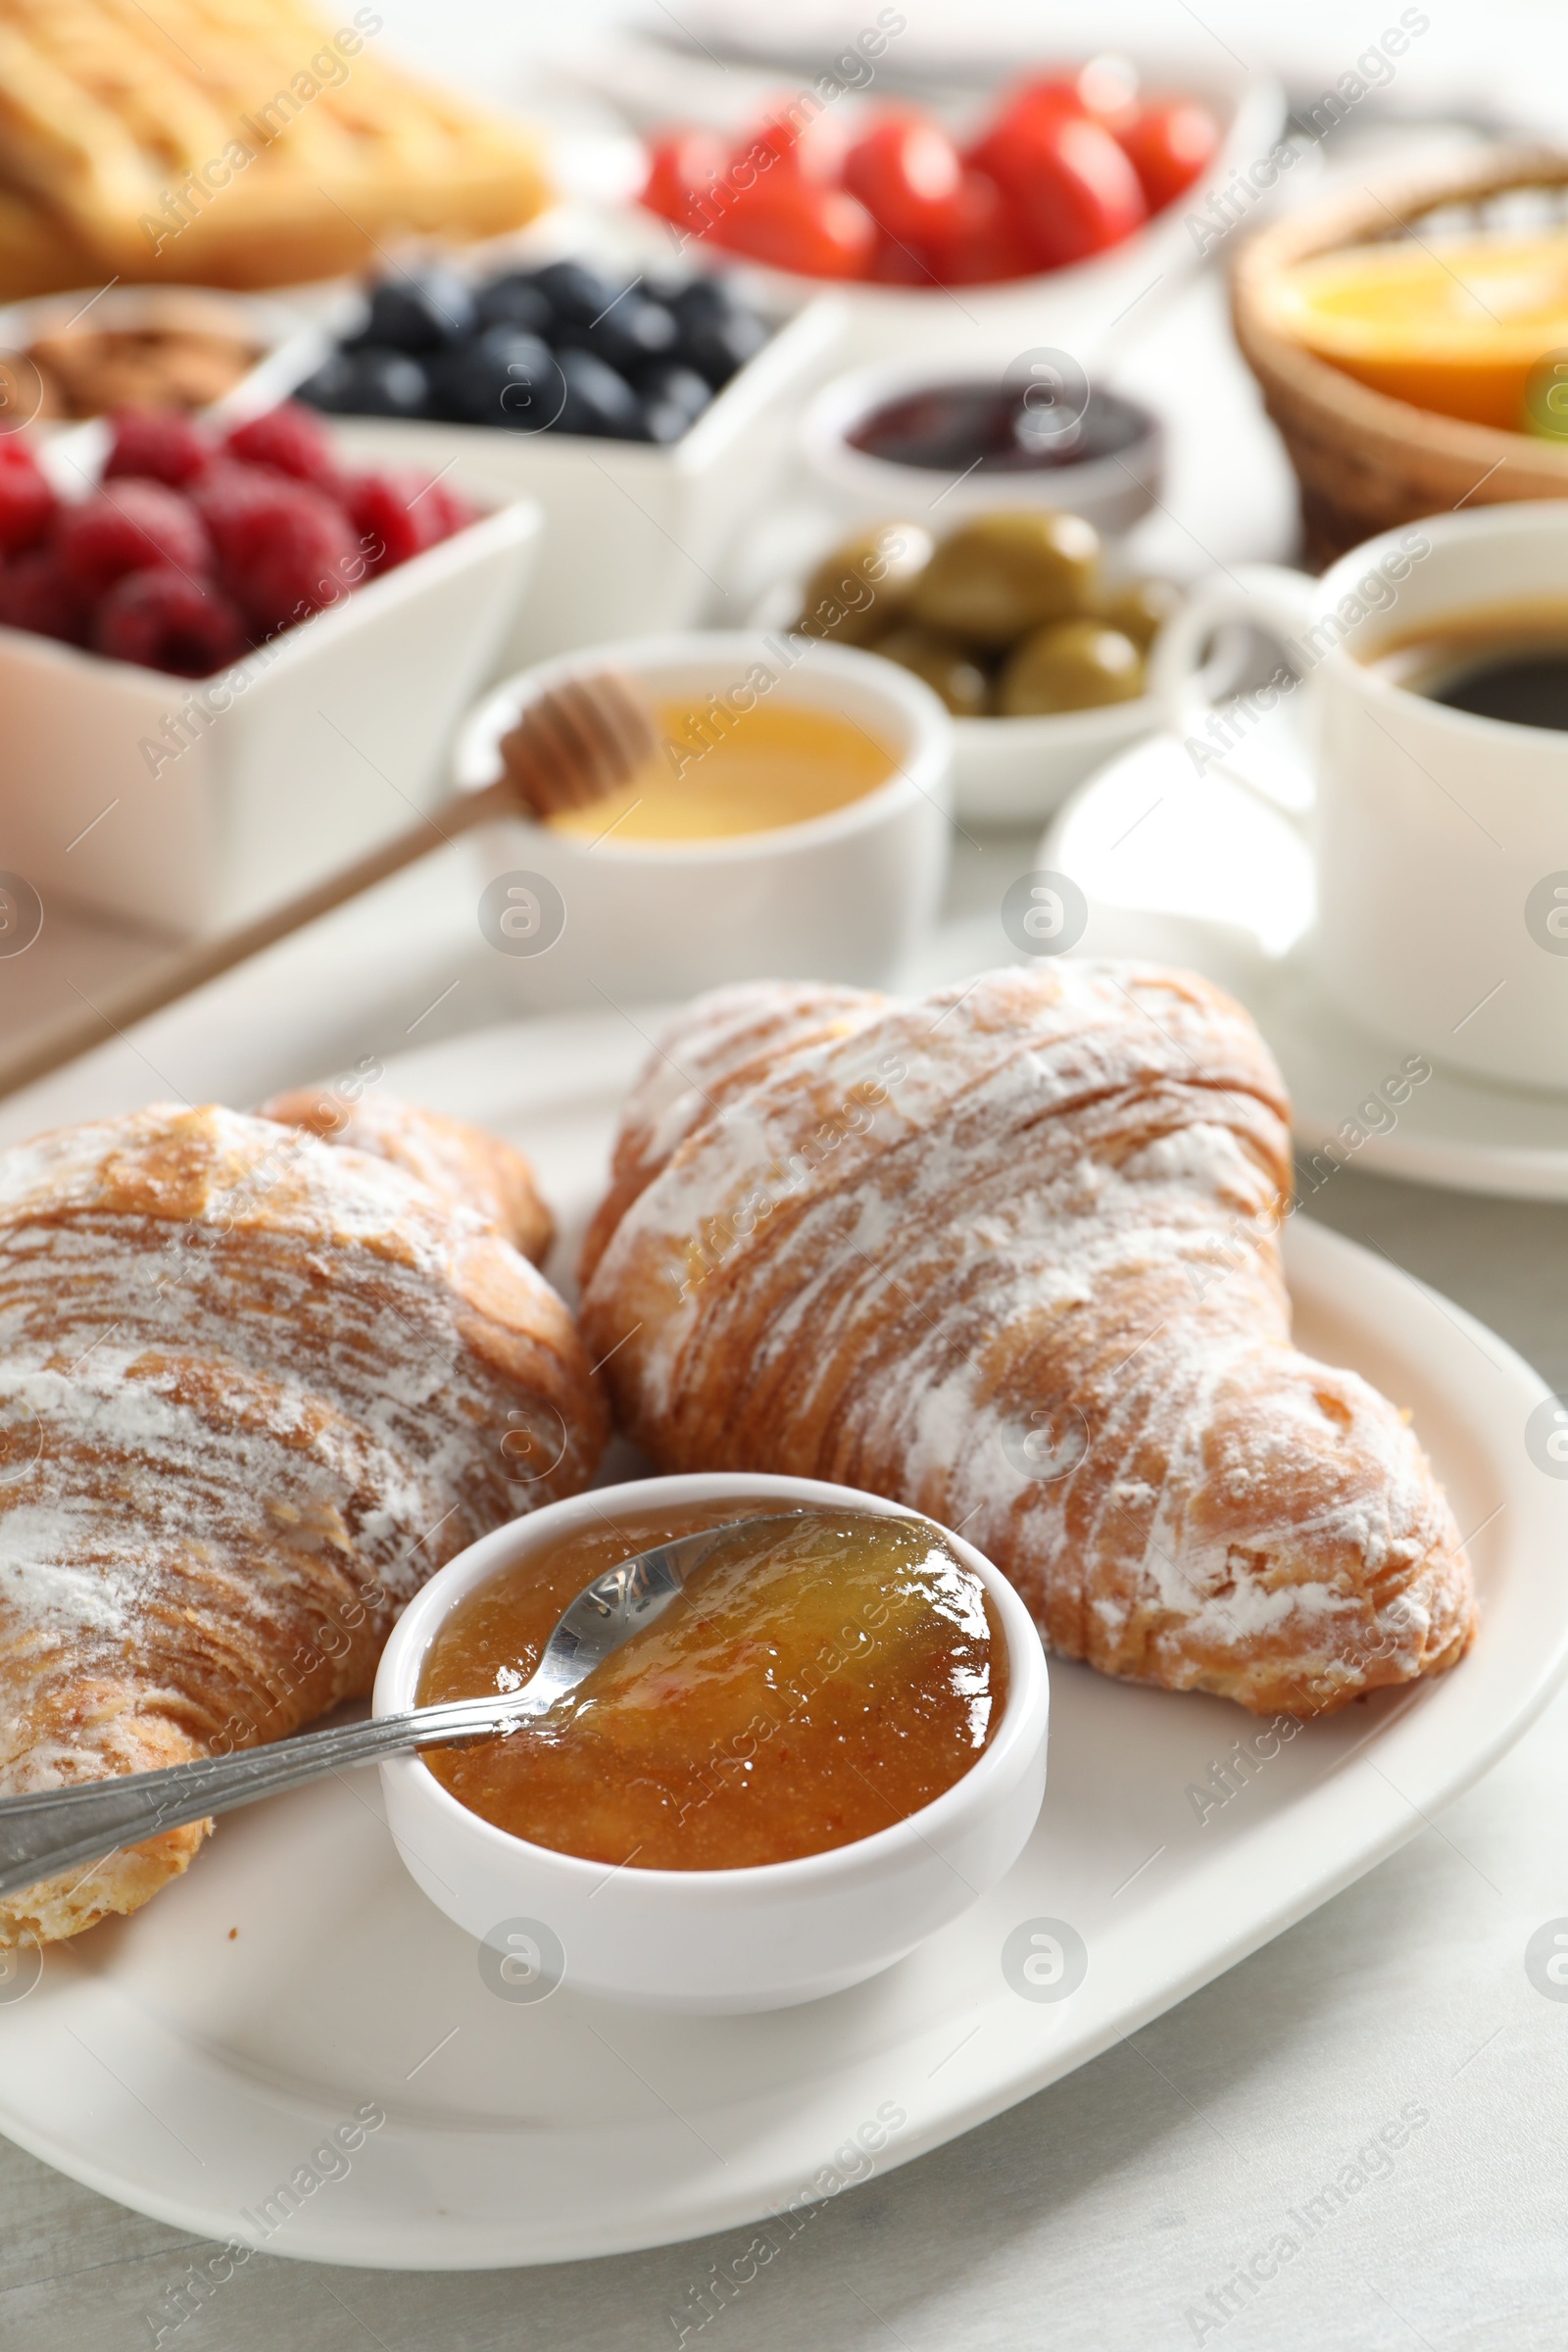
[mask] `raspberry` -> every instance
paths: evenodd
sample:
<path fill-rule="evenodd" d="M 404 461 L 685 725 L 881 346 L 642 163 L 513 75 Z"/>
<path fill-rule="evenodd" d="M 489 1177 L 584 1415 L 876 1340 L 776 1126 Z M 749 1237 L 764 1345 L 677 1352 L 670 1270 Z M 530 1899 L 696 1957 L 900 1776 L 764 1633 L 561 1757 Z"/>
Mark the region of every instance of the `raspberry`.
<path fill-rule="evenodd" d="M 275 512 L 254 531 L 247 563 L 229 583 L 257 632 L 267 636 L 288 627 L 334 603 L 358 583 L 363 561 L 352 529 L 340 511 L 326 501 L 300 490 L 301 503 L 289 512 Z"/>
<path fill-rule="evenodd" d="M 368 473 L 349 479 L 344 503 L 366 552 L 373 557 L 368 567 L 373 574 L 396 566 L 474 519 L 472 511 L 441 483 L 415 471 Z"/>
<path fill-rule="evenodd" d="M 98 652 L 152 668 L 189 677 L 202 677 L 243 656 L 248 647 L 240 614 L 222 592 L 157 564 L 122 575 L 104 599 L 92 620 L 92 643 Z"/>
<path fill-rule="evenodd" d="M 86 641 L 87 602 L 66 575 L 53 549 L 26 553 L 0 571 L 0 623 L 79 645 Z"/>
<path fill-rule="evenodd" d="M 267 467 L 248 466 L 220 456 L 193 490 L 192 498 L 213 539 L 221 572 L 236 577 L 245 570 L 276 520 L 306 508 L 314 514 L 322 502 L 321 495 Z"/>
<path fill-rule="evenodd" d="M 336 494 L 339 477 L 332 444 L 314 412 L 299 403 L 285 402 L 278 407 L 234 428 L 226 437 L 223 448 L 232 458 L 253 466 L 266 466 Z"/>
<path fill-rule="evenodd" d="M 438 536 L 444 539 L 481 519 L 482 511 L 439 479 L 432 483 L 429 496 L 441 515 L 442 527 Z"/>
<path fill-rule="evenodd" d="M 30 450 L 14 434 L 0 436 L 0 552 L 13 553 L 32 547 L 42 538 L 57 509 L 57 498 Z"/>
<path fill-rule="evenodd" d="M 111 417 L 112 447 L 104 471 L 105 478 L 131 476 L 155 479 L 177 489 L 193 479 L 212 462 L 211 442 L 184 411 L 123 408 L 114 411 Z"/>
<path fill-rule="evenodd" d="M 210 571 L 213 554 L 199 514 L 187 500 L 163 483 L 138 477 L 123 477 L 76 505 L 64 508 L 56 524 L 55 543 L 66 574 L 94 602 L 122 574 L 161 563 L 197 577 Z"/>
<path fill-rule="evenodd" d="M 353 529 L 339 507 L 319 490 L 266 467 L 248 466 L 224 457 L 196 488 L 196 502 L 216 542 L 222 584 L 238 602 L 260 634 L 271 634 L 335 601 L 364 575 Z"/>

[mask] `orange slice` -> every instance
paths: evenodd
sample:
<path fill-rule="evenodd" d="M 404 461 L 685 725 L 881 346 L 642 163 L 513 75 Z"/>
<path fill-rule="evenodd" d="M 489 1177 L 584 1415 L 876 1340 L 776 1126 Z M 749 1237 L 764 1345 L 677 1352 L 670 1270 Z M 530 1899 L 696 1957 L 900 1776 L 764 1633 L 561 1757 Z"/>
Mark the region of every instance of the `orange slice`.
<path fill-rule="evenodd" d="M 1346 250 L 1300 264 L 1275 280 L 1267 298 L 1270 320 L 1277 330 L 1374 389 L 1423 409 L 1509 430 L 1527 429 L 1526 389 L 1534 368 L 1547 354 L 1568 350 L 1568 232 L 1544 236 L 1421 243 L 1406 239 Z"/>

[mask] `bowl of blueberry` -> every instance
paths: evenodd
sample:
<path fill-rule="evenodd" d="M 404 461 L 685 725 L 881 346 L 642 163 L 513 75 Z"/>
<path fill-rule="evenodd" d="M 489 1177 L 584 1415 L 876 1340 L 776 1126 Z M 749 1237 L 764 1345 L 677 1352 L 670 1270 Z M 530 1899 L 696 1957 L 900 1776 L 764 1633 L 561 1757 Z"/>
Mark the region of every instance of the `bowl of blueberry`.
<path fill-rule="evenodd" d="M 416 417 L 528 433 L 539 430 L 666 444 L 680 439 L 712 401 L 772 337 L 771 322 L 737 298 L 726 278 L 698 275 L 683 282 L 623 276 L 564 259 L 470 281 L 449 265 L 387 276 L 369 289 L 357 323 L 338 336 L 327 358 L 299 390 L 299 398 L 332 415 Z"/>
<path fill-rule="evenodd" d="M 436 260 L 394 270 L 347 299 L 313 352 L 295 397 L 329 416 L 360 462 L 440 466 L 466 456 L 541 504 L 546 521 L 542 567 L 514 627 L 512 652 L 524 661 L 614 634 L 689 624 L 701 617 L 728 544 L 765 500 L 790 457 L 789 427 L 802 395 L 821 379 L 843 327 L 843 298 L 828 292 L 784 318 L 744 300 L 726 274 L 674 275 L 569 259 L 512 261 L 483 273 Z"/>

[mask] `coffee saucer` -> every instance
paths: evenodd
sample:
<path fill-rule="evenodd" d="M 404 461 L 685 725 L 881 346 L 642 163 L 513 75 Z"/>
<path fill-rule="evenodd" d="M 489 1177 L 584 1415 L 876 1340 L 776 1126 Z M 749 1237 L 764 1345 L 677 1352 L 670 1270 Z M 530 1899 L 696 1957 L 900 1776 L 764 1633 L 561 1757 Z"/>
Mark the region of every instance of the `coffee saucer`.
<path fill-rule="evenodd" d="M 1164 733 L 1149 738 L 1100 771 L 1062 808 L 1041 844 L 1038 865 L 1069 876 L 1085 896 L 1088 916 L 1076 953 L 1184 963 L 1230 990 L 1250 1009 L 1279 1062 L 1292 1097 L 1296 1146 L 1321 1182 L 1340 1164 L 1437 1187 L 1538 1200 L 1568 1200 L 1568 1095 L 1492 1083 L 1443 1066 L 1429 1037 L 1388 1038 L 1348 1017 L 1321 989 L 1313 959 L 1314 883 L 1309 851 L 1292 822 L 1216 767 L 1200 777 L 1180 738 Z"/>

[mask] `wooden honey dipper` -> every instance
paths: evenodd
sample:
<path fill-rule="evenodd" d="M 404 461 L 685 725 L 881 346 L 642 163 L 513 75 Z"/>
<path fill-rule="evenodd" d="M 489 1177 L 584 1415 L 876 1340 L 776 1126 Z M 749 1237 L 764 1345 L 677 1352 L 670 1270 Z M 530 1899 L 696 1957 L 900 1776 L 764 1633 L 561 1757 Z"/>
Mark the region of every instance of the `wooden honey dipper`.
<path fill-rule="evenodd" d="M 538 820 L 602 800 L 629 783 L 656 753 L 658 738 L 653 712 L 642 687 L 622 673 L 606 670 L 569 678 L 535 694 L 499 744 L 503 772 L 487 786 L 450 796 L 439 808 L 358 860 L 240 928 L 175 953 L 110 993 L 102 1006 L 55 1023 L 12 1054 L 0 1055 L 0 1098 L 30 1084 L 382 882 L 466 832 L 510 816 Z"/>
<path fill-rule="evenodd" d="M 627 784 L 654 756 L 658 743 L 653 714 L 642 689 L 620 672 L 603 671 L 590 677 L 570 678 L 532 699 L 499 744 L 504 775 L 490 791 L 509 786 L 517 804 L 540 820 L 596 803 Z"/>

